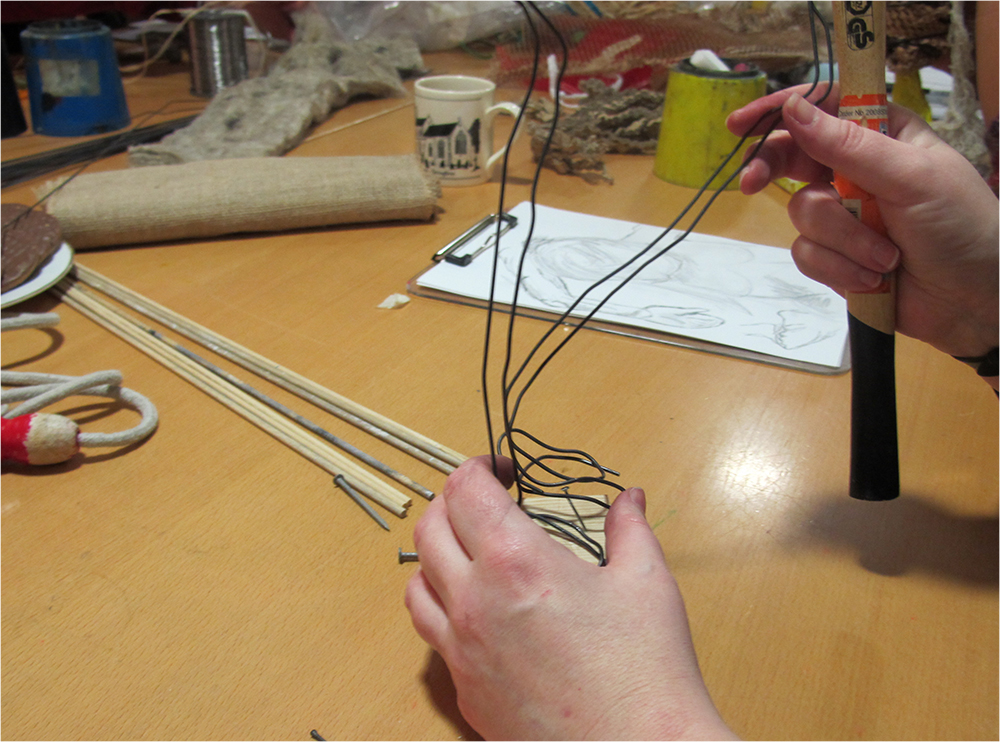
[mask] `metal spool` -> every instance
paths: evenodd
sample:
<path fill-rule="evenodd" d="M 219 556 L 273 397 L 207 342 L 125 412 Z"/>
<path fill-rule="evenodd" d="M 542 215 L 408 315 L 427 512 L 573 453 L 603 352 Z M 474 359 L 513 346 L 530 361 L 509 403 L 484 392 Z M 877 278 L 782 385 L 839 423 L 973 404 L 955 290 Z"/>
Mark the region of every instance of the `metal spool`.
<path fill-rule="evenodd" d="M 192 94 L 204 97 L 213 97 L 217 92 L 240 82 L 248 77 L 248 67 L 244 31 L 245 15 L 240 11 L 210 10 L 198 13 L 190 20 L 189 31 L 190 50 L 192 65 Z"/>

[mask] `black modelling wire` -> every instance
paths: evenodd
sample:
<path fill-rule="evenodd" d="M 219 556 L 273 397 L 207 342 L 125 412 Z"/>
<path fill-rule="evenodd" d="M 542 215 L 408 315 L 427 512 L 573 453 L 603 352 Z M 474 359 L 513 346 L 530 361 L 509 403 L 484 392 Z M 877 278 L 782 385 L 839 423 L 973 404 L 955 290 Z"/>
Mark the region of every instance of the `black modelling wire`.
<path fill-rule="evenodd" d="M 599 466 L 586 452 L 566 449 L 558 450 L 559 455 L 535 457 L 522 449 L 512 440 L 515 432 L 531 439 L 548 450 L 556 450 L 523 431 L 516 431 L 512 428 L 506 379 L 509 373 L 513 342 L 513 326 L 516 315 L 517 297 L 524 260 L 532 237 L 536 218 L 537 190 L 543 166 L 555 134 L 562 100 L 556 94 L 553 124 L 545 140 L 533 178 L 530 199 L 530 217 L 511 301 L 505 356 L 502 375 L 504 430 L 495 448 L 487 403 L 487 421 L 493 467 L 496 474 L 496 453 L 503 439 L 507 438 L 516 474 L 515 480 L 518 490 L 518 503 L 522 505 L 525 492 L 550 496 L 545 487 L 575 483 L 604 482 L 621 491 L 620 485 L 607 482 L 605 472 L 617 473 Z M 568 47 L 558 31 L 534 3 L 519 3 L 534 38 L 534 51 L 531 79 L 522 112 L 526 107 L 535 84 L 541 52 L 537 28 L 532 20 L 529 8 L 537 13 L 555 34 L 561 45 L 562 60 L 555 84 L 558 92 L 568 61 Z M 549 514 L 534 513 L 524 509 L 529 516 L 564 534 L 596 557 L 601 565 L 606 563 L 602 546 L 573 523 Z M 601 473 L 598 477 L 568 478 L 548 466 L 545 461 L 587 461 Z M 488 313 L 492 315 L 495 305 L 495 282 L 501 232 L 501 226 L 498 221 Z M 607 508 L 607 503 L 595 498 L 569 493 L 566 486 L 560 496 L 570 501 L 577 500 L 590 502 Z M 542 482 L 531 475 L 530 470 L 536 466 L 556 477 L 557 482 Z M 483 389 L 487 388 L 487 357 L 484 353 L 483 376 Z M 522 466 L 517 454 L 522 452 L 528 462 L 527 466 Z M 517 129 L 517 123 L 506 148 L 508 153 Z M 504 200 L 502 187 L 498 213 L 502 213 Z M 488 348 L 491 335 L 489 319 L 486 342 Z M 506 157 L 503 179 L 506 179 Z"/>
<path fill-rule="evenodd" d="M 156 141 L 173 132 L 190 124 L 200 114 L 196 113 L 156 124 L 130 128 L 127 132 L 109 135 L 33 155 L 5 161 L 0 176 L 0 188 L 6 188 L 51 172 L 83 163 L 91 163 L 95 158 L 103 158 L 126 150 L 131 146 Z M 145 121 L 149 114 L 136 115 L 137 120 Z"/>
<path fill-rule="evenodd" d="M 506 440 L 514 464 L 519 504 L 525 493 L 596 503 L 606 508 L 607 504 L 595 498 L 569 493 L 570 485 L 598 483 L 623 491 L 623 487 L 607 479 L 607 473 L 617 477 L 619 473 L 600 464 L 595 458 L 582 450 L 555 448 L 513 425 L 526 392 L 555 355 L 604 305 L 612 296 L 650 264 L 681 242 L 689 235 L 718 197 L 758 153 L 766 140 L 780 123 L 780 117 L 774 119 L 749 154 L 735 171 L 717 188 L 681 235 L 645 261 L 602 299 L 545 358 L 524 384 L 511 409 L 509 399 L 517 382 L 526 371 L 531 361 L 561 324 L 567 324 L 572 312 L 588 294 L 641 259 L 668 235 L 697 204 L 708 190 L 710 184 L 727 166 L 763 122 L 780 112 L 780 108 L 771 109 L 761 115 L 671 224 L 642 250 L 622 265 L 590 286 L 572 303 L 533 347 L 511 379 L 509 371 L 513 350 L 513 328 L 522 269 L 534 229 L 537 188 L 544 161 L 558 125 L 561 81 L 568 62 L 568 48 L 560 32 L 534 3 L 518 3 L 524 12 L 534 40 L 534 55 L 531 78 L 522 114 L 534 89 L 541 52 L 539 35 L 528 8 L 539 16 L 559 41 L 563 56 L 555 86 L 554 116 L 533 179 L 530 202 L 531 214 L 528 231 L 518 264 L 514 292 L 511 302 L 502 380 L 504 429 L 495 446 L 486 392 L 487 386 L 487 363 L 492 312 L 496 311 L 494 290 L 500 250 L 501 226 L 498 222 L 492 273 L 482 378 L 490 449 L 496 473 L 496 454 Z M 551 515 L 527 512 L 529 516 L 558 530 L 595 556 L 603 566 L 606 562 L 602 547 L 573 523 Z M 803 97 L 811 95 L 819 85 L 820 60 L 816 27 L 817 18 L 823 25 L 830 68 L 831 85 L 814 104 L 821 104 L 832 90 L 833 54 L 829 30 L 814 4 L 809 2 L 809 16 L 813 55 L 816 71 L 813 83 Z M 547 462 L 583 464 L 598 473 L 591 476 L 570 477 L 555 470 Z M 533 455 L 517 443 L 515 435 L 526 438 L 549 454 Z M 505 152 L 499 213 L 502 213 L 507 172 L 507 156 Z M 556 481 L 544 481 L 530 473 L 534 467 L 554 477 Z M 521 120 L 520 116 L 508 143 L 507 154 Z M 518 455 L 523 456 L 528 465 L 521 465 Z"/>
<path fill-rule="evenodd" d="M 646 267 L 682 241 L 688 236 L 716 199 L 743 169 L 747 163 L 755 157 L 760 148 L 779 123 L 781 119 L 775 119 L 743 163 L 714 191 L 709 200 L 682 234 L 635 270 L 590 311 L 559 344 L 539 366 L 523 387 L 514 406 L 515 417 L 522 397 L 543 369 L 554 356 L 603 306 L 619 290 Z M 526 369 L 532 358 L 560 324 L 566 323 L 575 307 L 591 292 L 645 255 L 670 232 L 706 192 L 708 183 L 715 179 L 761 123 L 781 109 L 775 108 L 764 113 L 738 143 L 732 152 L 715 171 L 677 218 L 645 248 L 624 264 L 596 282 L 582 293 L 546 333 L 529 354 L 515 376 L 515 382 Z M 818 60 L 818 49 L 815 30 L 815 19 L 811 17 L 811 29 L 813 40 L 814 58 Z M 819 84 L 817 67 L 816 78 L 805 96 L 811 95 Z M 829 32 L 824 23 L 828 50 L 832 53 Z M 821 103 L 829 93 L 829 88 L 815 103 Z M 512 390 L 506 389 L 507 394 Z M 810 5 L 811 10 L 816 10 Z"/>
<path fill-rule="evenodd" d="M 532 239 L 536 221 L 537 192 L 544 163 L 554 138 L 561 110 L 560 86 L 568 63 L 569 51 L 565 40 L 548 18 L 533 1 L 521 5 L 532 30 L 535 41 L 535 51 L 533 60 L 532 81 L 533 86 L 541 56 L 540 41 L 537 29 L 532 22 L 528 8 L 538 14 L 544 23 L 555 33 L 561 49 L 562 57 L 555 83 L 555 99 L 552 125 L 544 142 L 532 182 L 529 201 L 530 207 L 529 223 L 518 263 L 511 300 L 506 340 L 506 352 L 501 377 L 502 391 L 502 405 L 504 421 L 504 433 L 510 443 L 513 417 L 509 409 L 509 394 L 507 381 L 513 352 L 513 339 L 517 305 L 523 268 Z M 511 445 L 510 451 L 515 471 L 522 471 L 517 458 L 518 449 Z M 518 503 L 522 503 L 524 492 L 521 477 L 516 477 L 515 482 L 518 489 Z M 497 243 L 495 257 L 499 257 L 499 243 Z"/>
<path fill-rule="evenodd" d="M 668 227 L 633 257 L 586 289 L 564 312 L 549 329 L 529 353 L 515 375 L 510 388 L 505 388 L 505 393 L 510 393 L 513 385 L 527 368 L 532 359 L 561 324 L 566 324 L 574 310 L 586 296 L 640 259 L 669 234 L 706 193 L 708 186 L 726 167 L 759 126 L 768 118 L 780 112 L 780 108 L 775 108 L 763 113 L 723 161 L 708 178 L 692 199 Z M 513 418 L 517 414 L 522 397 L 543 369 L 561 348 L 624 286 L 649 265 L 685 239 L 694 229 L 718 197 L 756 155 L 767 139 L 782 121 L 776 117 L 764 134 L 741 164 L 711 195 L 708 201 L 681 235 L 642 264 L 611 291 L 584 318 L 574 321 L 575 327 L 540 364 L 518 395 L 514 407 Z M 814 5 L 810 3 L 810 25 L 814 58 L 817 62 L 815 79 L 803 97 L 807 97 L 815 91 L 819 84 L 818 49 L 814 16 L 819 17 Z M 830 75 L 832 81 L 832 44 L 828 29 L 824 22 L 824 28 L 830 62 Z M 829 88 L 814 102 L 818 105 L 823 102 L 830 92 Z"/>
<path fill-rule="evenodd" d="M 2 235 L 6 235 L 8 230 L 12 229 L 53 195 L 66 186 L 91 165 L 104 158 L 121 151 L 141 129 L 145 122 L 162 113 L 168 108 L 178 103 L 190 103 L 179 99 L 166 102 L 159 108 L 144 115 L 135 125 L 120 133 L 97 140 L 93 144 L 98 145 L 96 153 L 57 185 L 39 198 L 23 212 L 2 227 Z M 166 127 L 177 122 L 166 122 L 158 126 Z"/>
<path fill-rule="evenodd" d="M 525 15 L 534 41 L 534 61 L 527 90 L 507 143 L 502 160 L 500 189 L 497 213 L 497 229 L 494 241 L 494 250 L 490 285 L 486 311 L 487 316 L 481 374 L 481 382 L 491 463 L 494 476 L 498 473 L 496 459 L 497 450 L 495 446 L 489 400 L 488 366 L 492 329 L 492 322 L 495 309 L 495 292 L 500 242 L 503 230 L 502 216 L 504 212 L 504 208 L 509 158 L 515 137 L 521 125 L 533 91 L 537 77 L 540 48 L 540 43 L 536 28 L 524 3 L 518 3 Z"/>
<path fill-rule="evenodd" d="M 564 483 L 567 479 L 544 463 L 550 460 L 578 461 L 582 458 L 591 461 L 601 473 L 601 477 L 585 477 L 574 481 L 602 481 L 606 470 L 617 476 L 617 472 L 600 468 L 586 452 L 575 450 L 562 450 L 560 455 L 533 457 L 515 445 L 510 449 L 518 474 L 518 503 L 522 503 L 524 492 L 549 495 L 544 488 Z M 528 90 L 515 124 L 503 159 L 502 176 L 498 215 L 503 213 L 509 153 L 514 138 L 535 86 L 540 58 L 540 42 L 536 28 L 529 11 L 529 7 L 549 22 L 534 4 L 519 3 L 524 13 L 534 41 L 534 57 Z M 502 444 L 494 444 L 488 397 L 488 369 L 489 347 L 492 334 L 492 315 L 495 310 L 495 288 L 498 251 L 494 255 L 489 298 L 487 304 L 487 323 L 482 374 L 482 383 L 493 469 L 496 475 L 496 454 Z M 526 509 L 526 513 L 535 520 L 545 523 L 566 536 L 595 557 L 603 566 L 606 562 L 601 545 L 574 523 L 550 514 L 533 513 Z M 537 190 L 543 164 L 555 134 L 554 126 L 546 139 L 532 184 L 531 197 L 532 210 L 525 247 L 529 244 L 535 221 L 534 205 L 537 201 Z M 512 431 L 509 426 L 506 395 L 504 401 L 504 430 L 499 441 L 515 432 L 542 443 L 523 431 Z M 529 473 L 536 465 L 556 477 L 557 482 L 542 482 Z M 570 501 L 577 500 L 590 502 L 607 508 L 607 504 L 595 498 L 565 492 L 562 496 Z M 507 336 L 507 350 L 503 370 L 504 376 L 509 372 L 513 329 L 509 324 Z M 556 83 L 561 82 L 568 57 L 568 50 L 563 42 L 563 63 Z M 518 452 L 523 452 L 529 464 L 522 467 L 516 458 Z M 502 227 L 498 220 L 495 244 L 499 245 Z M 516 308 L 516 296 L 511 305 L 511 326 Z M 559 102 L 557 98 L 555 116 L 557 122 Z"/>

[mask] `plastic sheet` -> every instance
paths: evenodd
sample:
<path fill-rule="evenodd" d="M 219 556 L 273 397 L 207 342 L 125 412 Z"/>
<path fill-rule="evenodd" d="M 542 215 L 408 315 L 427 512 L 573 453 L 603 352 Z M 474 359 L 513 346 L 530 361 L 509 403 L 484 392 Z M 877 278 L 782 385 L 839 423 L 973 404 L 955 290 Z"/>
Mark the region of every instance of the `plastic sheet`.
<path fill-rule="evenodd" d="M 390 38 L 405 36 L 412 37 L 422 51 L 437 51 L 449 49 L 511 29 L 519 29 L 523 22 L 523 12 L 516 3 L 487 1 L 479 2 L 458 1 L 450 2 L 383 2 L 350 1 L 346 2 L 321 2 L 315 4 L 344 40 L 358 40 L 375 37 Z M 562 3 L 539 3 L 544 13 L 553 14 L 561 12 Z"/>

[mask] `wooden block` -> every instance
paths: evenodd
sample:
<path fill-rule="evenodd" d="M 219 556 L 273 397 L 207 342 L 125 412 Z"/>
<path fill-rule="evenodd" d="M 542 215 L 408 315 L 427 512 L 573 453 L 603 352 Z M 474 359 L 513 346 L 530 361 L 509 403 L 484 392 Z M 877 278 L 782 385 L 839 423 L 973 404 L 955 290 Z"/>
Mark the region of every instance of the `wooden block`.
<path fill-rule="evenodd" d="M 556 516 L 573 523 L 604 548 L 605 544 L 604 522 L 607 512 L 606 508 L 591 502 L 572 500 L 560 497 L 551 497 L 537 496 L 524 498 L 522 505 L 524 509 L 533 513 Z M 597 565 L 598 559 L 568 536 L 541 521 L 537 521 L 551 536 L 564 545 L 581 558 Z M 608 496 L 601 495 L 594 498 L 608 503 Z"/>

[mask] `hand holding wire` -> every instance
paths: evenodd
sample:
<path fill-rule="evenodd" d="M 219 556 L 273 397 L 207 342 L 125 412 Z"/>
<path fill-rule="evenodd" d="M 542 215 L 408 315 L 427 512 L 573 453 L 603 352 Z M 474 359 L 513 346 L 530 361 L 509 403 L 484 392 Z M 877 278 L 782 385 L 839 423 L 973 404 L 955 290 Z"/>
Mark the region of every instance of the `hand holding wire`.
<path fill-rule="evenodd" d="M 713 706 L 699 672 L 680 593 L 666 565 L 660 544 L 645 518 L 645 495 L 638 489 L 625 490 L 613 503 L 606 519 L 608 563 L 604 568 L 583 561 L 545 534 L 517 507 L 504 487 L 513 478 L 512 462 L 502 457 L 495 458 L 502 481 L 491 475 L 492 458 L 484 455 L 467 461 L 451 475 L 443 492 L 431 502 L 413 534 L 421 565 L 407 585 L 406 602 L 419 635 L 441 654 L 451 671 L 463 716 L 485 738 L 549 739 L 616 738 L 728 738 L 732 736 Z"/>
<path fill-rule="evenodd" d="M 759 192 L 773 179 L 790 178 L 810 183 L 789 200 L 789 216 L 800 235 L 791 246 L 794 259 L 802 273 L 840 292 L 860 290 L 886 270 L 898 269 L 896 322 L 899 332 L 923 341 L 952 356 L 980 356 L 997 344 L 997 200 L 988 185 L 963 156 L 945 144 L 917 114 L 889 103 L 889 137 L 838 119 L 827 110 L 835 108 L 835 100 L 816 107 L 802 101 L 803 86 L 767 96 L 730 115 L 727 123 L 734 133 L 746 133 L 761 110 L 782 105 L 783 123 L 761 148 L 758 158 L 747 166 L 741 185 L 744 193 Z M 831 186 L 833 169 L 846 173 L 878 200 L 887 235 L 883 237 L 857 222 L 840 204 L 841 199 Z M 811 116 L 795 115 L 803 107 L 810 109 Z"/>

